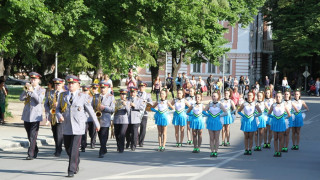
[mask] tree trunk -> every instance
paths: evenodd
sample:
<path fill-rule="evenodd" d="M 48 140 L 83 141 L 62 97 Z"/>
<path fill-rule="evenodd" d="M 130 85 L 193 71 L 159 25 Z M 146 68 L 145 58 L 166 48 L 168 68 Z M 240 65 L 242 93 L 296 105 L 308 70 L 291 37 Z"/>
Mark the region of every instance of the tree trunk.
<path fill-rule="evenodd" d="M 153 86 L 154 82 L 157 77 L 158 75 L 159 77 L 159 69 L 160 63 L 156 55 L 153 55 L 154 58 L 156 62 L 156 66 L 150 66 L 151 75 L 151 79 L 152 83 L 151 84 L 151 89 Z"/>
<path fill-rule="evenodd" d="M 179 61 L 177 58 L 177 53 L 178 53 L 176 49 L 172 49 L 171 54 L 172 52 L 172 76 L 174 81 L 173 82 L 174 90 L 176 90 L 177 89 L 175 80 L 177 76 L 178 72 L 180 69 L 182 62 L 183 62 L 184 50 L 182 49 L 183 50 L 179 52 Z M 182 86 L 184 84 L 181 84 L 181 88 Z"/>
<path fill-rule="evenodd" d="M 0 76 L 3 76 L 4 74 L 5 69 L 4 65 L 4 61 L 3 54 L 1 51 L 0 56 Z"/>
<path fill-rule="evenodd" d="M 4 64 L 6 64 L 5 67 L 5 71 L 4 76 L 7 77 L 10 75 L 11 75 L 12 63 L 13 65 L 14 58 L 8 58 L 10 59 L 6 60 L 8 62 Z"/>

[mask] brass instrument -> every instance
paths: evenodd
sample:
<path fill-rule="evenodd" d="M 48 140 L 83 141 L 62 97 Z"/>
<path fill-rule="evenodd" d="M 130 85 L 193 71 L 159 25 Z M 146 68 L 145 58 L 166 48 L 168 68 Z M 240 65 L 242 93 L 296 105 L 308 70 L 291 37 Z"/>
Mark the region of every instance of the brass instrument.
<path fill-rule="evenodd" d="M 33 86 L 29 83 L 26 83 L 26 84 L 23 89 L 25 90 L 23 91 L 28 91 L 29 89 L 33 90 Z"/>
<path fill-rule="evenodd" d="M 33 90 L 33 88 L 31 84 L 30 83 L 26 83 L 26 84 L 23 89 L 24 89 L 24 90 L 26 93 L 30 90 L 28 89 Z M 25 105 L 29 103 L 30 103 L 31 99 L 30 95 L 28 93 L 24 103 Z"/>
<path fill-rule="evenodd" d="M 147 111 L 151 112 L 152 105 L 149 103 L 147 103 L 145 111 Z"/>
<path fill-rule="evenodd" d="M 92 98 L 95 94 L 92 89 L 93 88 L 90 88 L 89 93 L 89 94 Z"/>
<path fill-rule="evenodd" d="M 63 102 L 64 97 L 64 93 L 61 93 L 60 96 L 61 112 L 64 113 L 66 111 L 67 107 L 68 104 L 64 101 Z"/>
<path fill-rule="evenodd" d="M 123 103 L 127 100 L 122 100 L 120 99 L 116 101 L 115 108 L 115 114 L 116 114 L 118 110 L 122 108 L 124 106 Z"/>
<path fill-rule="evenodd" d="M 99 108 L 101 104 L 101 96 L 99 96 L 98 101 L 97 107 L 96 105 L 95 107 L 96 100 L 95 102 L 96 97 L 94 100 L 94 104 L 96 111 L 95 110 L 97 118 L 100 118 L 102 115 L 102 113 L 99 109 Z"/>
<path fill-rule="evenodd" d="M 50 107 L 50 112 L 52 116 L 52 120 L 51 124 L 54 126 L 57 122 L 56 123 L 56 118 L 55 113 L 56 115 L 56 109 L 55 105 L 57 101 L 56 94 L 56 90 L 53 95 L 54 96 L 52 100 L 52 103 Z"/>

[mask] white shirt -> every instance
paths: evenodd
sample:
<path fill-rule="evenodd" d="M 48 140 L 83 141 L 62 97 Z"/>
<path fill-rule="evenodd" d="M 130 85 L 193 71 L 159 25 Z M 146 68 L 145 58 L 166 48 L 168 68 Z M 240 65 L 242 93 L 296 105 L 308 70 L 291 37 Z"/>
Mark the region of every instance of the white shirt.
<path fill-rule="evenodd" d="M 282 80 L 282 86 L 287 86 L 288 84 L 287 80 Z"/>
<path fill-rule="evenodd" d="M 315 86 L 316 84 L 316 88 L 320 88 L 320 81 L 316 81 Z"/>

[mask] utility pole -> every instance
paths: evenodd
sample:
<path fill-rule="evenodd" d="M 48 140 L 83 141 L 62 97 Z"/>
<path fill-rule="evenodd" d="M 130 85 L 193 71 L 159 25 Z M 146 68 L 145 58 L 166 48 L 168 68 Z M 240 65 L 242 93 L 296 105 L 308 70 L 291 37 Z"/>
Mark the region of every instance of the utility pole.
<path fill-rule="evenodd" d="M 58 52 L 56 52 L 55 55 L 55 78 L 58 78 Z"/>

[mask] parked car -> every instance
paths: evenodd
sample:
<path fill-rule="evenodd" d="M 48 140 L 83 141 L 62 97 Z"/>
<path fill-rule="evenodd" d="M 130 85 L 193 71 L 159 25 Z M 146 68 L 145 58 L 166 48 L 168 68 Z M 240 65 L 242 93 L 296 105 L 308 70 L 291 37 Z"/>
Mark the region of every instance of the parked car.
<path fill-rule="evenodd" d="M 6 85 L 24 85 L 29 82 L 26 80 L 16 79 L 11 76 L 9 76 L 8 78 L 7 76 L 6 83 L 5 81 Z"/>

